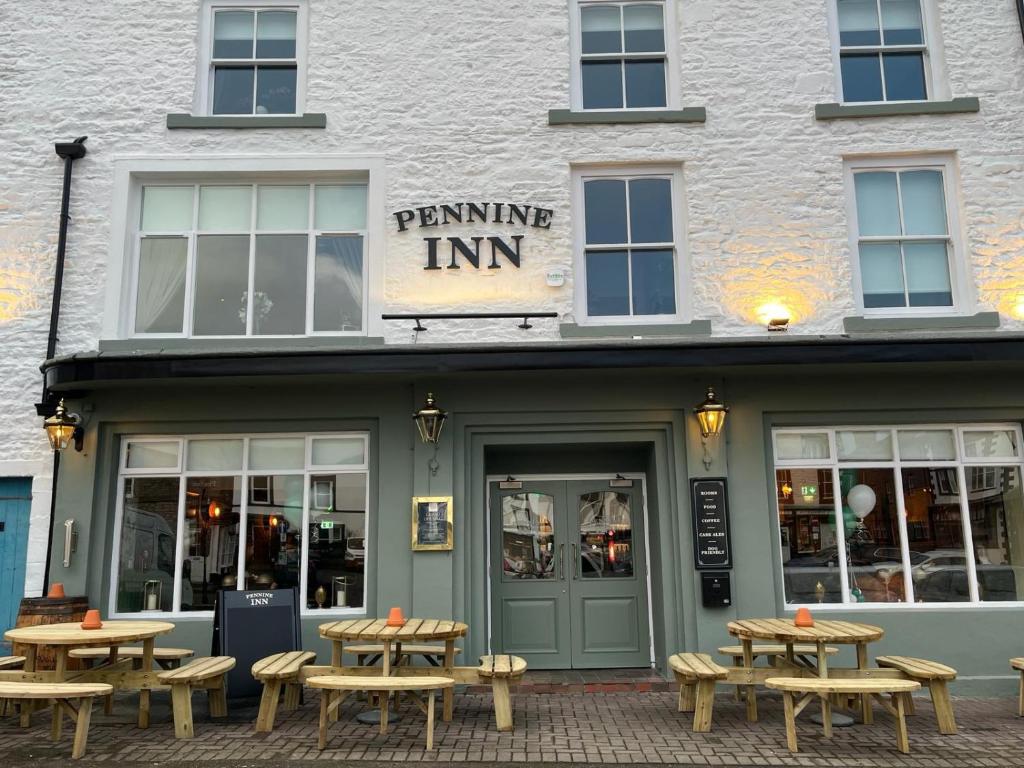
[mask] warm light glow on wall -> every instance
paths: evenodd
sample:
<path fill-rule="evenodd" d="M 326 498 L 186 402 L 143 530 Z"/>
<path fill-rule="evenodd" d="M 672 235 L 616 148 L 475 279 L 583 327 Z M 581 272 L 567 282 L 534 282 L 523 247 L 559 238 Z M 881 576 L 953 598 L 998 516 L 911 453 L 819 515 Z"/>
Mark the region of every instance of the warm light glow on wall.
<path fill-rule="evenodd" d="M 820 307 L 828 304 L 829 298 L 822 286 L 821 276 L 813 266 L 805 264 L 789 264 L 779 261 L 774 269 L 733 269 L 721 278 L 722 301 L 724 310 L 753 324 L 767 326 L 769 320 L 788 318 L 792 326 L 812 319 Z"/>
<path fill-rule="evenodd" d="M 23 315 L 37 306 L 37 301 L 33 289 L 33 276 L 28 272 L 17 271 L 0 267 L 0 323 L 11 321 Z M 4 255 L 0 251 L 0 261 L 4 260 Z"/>
<path fill-rule="evenodd" d="M 756 309 L 757 318 L 762 325 L 767 325 L 769 321 L 777 319 L 788 319 L 792 321 L 792 312 L 786 305 L 778 302 L 767 302 Z"/>

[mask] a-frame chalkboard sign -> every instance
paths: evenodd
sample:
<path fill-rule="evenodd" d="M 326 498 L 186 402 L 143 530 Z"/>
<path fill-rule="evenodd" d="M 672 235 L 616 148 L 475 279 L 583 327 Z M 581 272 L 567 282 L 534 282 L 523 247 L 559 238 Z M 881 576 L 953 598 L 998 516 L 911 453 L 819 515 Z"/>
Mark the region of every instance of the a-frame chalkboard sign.
<path fill-rule="evenodd" d="M 227 694 L 230 699 L 257 696 L 262 693 L 262 684 L 253 678 L 250 672 L 253 663 L 271 654 L 301 649 L 301 630 L 299 618 L 299 597 L 297 588 L 286 589 L 239 591 L 222 589 L 218 594 L 215 607 L 212 655 L 233 656 L 237 664 L 227 677 Z"/>

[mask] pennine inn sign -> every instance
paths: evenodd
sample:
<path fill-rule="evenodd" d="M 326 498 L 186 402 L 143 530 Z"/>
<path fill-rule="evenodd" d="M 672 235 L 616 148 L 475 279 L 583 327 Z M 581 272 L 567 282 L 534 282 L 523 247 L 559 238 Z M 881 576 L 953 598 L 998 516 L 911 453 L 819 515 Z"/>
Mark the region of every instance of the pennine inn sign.
<path fill-rule="evenodd" d="M 471 203 L 467 202 L 426 206 L 396 211 L 394 215 L 400 233 L 412 228 L 429 229 L 456 224 L 491 224 L 516 225 L 538 229 L 550 229 L 554 210 L 526 204 L 500 203 Z M 469 237 L 423 237 L 426 247 L 426 271 L 443 269 L 439 262 L 442 240 L 447 241 L 448 263 L 443 266 L 448 269 L 461 269 L 460 258 L 476 269 L 481 268 L 481 245 L 486 241 L 489 247 L 490 262 L 485 265 L 489 269 L 500 269 L 499 255 L 517 268 L 521 266 L 521 243 L 526 235 L 520 234 L 505 236 L 483 234 Z M 489 255 L 485 246 L 484 258 Z"/>

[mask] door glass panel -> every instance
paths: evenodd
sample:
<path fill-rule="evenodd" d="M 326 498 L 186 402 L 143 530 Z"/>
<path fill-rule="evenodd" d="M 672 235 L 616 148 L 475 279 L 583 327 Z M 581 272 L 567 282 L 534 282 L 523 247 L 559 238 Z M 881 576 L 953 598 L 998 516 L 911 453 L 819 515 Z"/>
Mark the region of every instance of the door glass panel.
<path fill-rule="evenodd" d="M 634 576 L 631 505 L 631 497 L 627 494 L 607 491 L 582 494 L 579 498 L 578 509 L 579 539 L 579 574 L 581 578 L 630 577 Z"/>
<path fill-rule="evenodd" d="M 554 565 L 554 498 L 546 494 L 523 492 L 502 497 L 502 573 L 504 579 L 540 579 L 551 580 L 556 577 Z"/>

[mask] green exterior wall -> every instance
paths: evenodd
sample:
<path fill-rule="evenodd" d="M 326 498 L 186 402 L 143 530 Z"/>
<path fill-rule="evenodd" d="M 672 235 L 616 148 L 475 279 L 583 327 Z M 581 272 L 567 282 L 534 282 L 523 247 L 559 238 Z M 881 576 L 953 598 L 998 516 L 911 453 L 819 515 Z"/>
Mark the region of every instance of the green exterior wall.
<path fill-rule="evenodd" d="M 66 454 L 61 466 L 56 525 L 75 518 L 81 536 L 71 567 L 62 568 L 62 541 L 55 542 L 51 579 L 64 582 L 67 594 L 88 594 L 91 604 L 108 613 L 119 436 L 123 434 L 367 430 L 371 436 L 368 615 L 382 615 L 390 605 L 401 605 L 408 615 L 459 618 L 471 626 L 462 661 L 469 664 L 487 648 L 485 474 L 512 471 L 516 455 L 529 454 L 530 445 L 548 446 L 546 456 L 565 456 L 550 472 L 575 472 L 590 459 L 573 453 L 573 446 L 613 446 L 647 474 L 654 642 L 659 669 L 669 653 L 684 649 L 711 651 L 730 640 L 724 628 L 730 619 L 781 615 L 784 611 L 770 444 L 772 426 L 971 421 L 1023 421 L 1024 409 L 1016 382 L 1019 366 L 959 366 L 838 366 L 689 371 L 667 370 L 603 370 L 441 375 L 413 380 L 396 376 L 248 380 L 165 387 L 158 382 L 130 389 L 96 389 L 74 405 L 87 419 L 85 452 Z M 1006 660 L 1020 654 L 1024 610 L 1009 607 L 947 608 L 829 611 L 827 616 L 880 624 L 887 633 L 869 652 L 917 655 L 947 662 L 961 671 L 956 692 L 1013 693 L 1015 684 Z M 726 610 L 700 607 L 699 574 L 694 570 L 689 501 L 689 478 L 728 475 L 733 549 L 733 605 Z M 410 496 L 454 495 L 455 545 L 454 552 L 410 552 Z M 725 435 L 712 447 L 712 466 L 705 470 L 700 439 L 691 411 L 711 383 L 731 409 Z M 450 416 L 436 453 L 437 475 L 427 468 L 436 451 L 420 442 L 410 418 L 430 387 Z M 183 619 L 167 642 L 206 651 L 210 643 L 210 619 Z M 315 617 L 303 620 L 305 646 L 325 654 L 328 646 L 317 638 Z M 839 663 L 852 663 L 852 652 L 844 650 Z M 609 471 L 595 459 L 593 471 Z"/>

